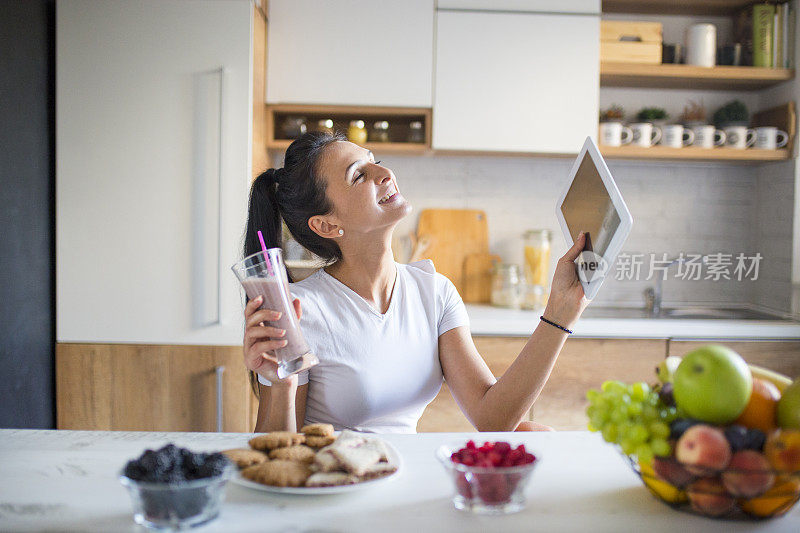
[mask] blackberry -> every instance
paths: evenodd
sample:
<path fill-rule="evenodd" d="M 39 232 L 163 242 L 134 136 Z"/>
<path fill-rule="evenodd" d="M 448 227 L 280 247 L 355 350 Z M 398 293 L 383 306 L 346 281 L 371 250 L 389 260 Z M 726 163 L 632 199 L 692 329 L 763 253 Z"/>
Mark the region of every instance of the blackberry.
<path fill-rule="evenodd" d="M 685 431 L 694 425 L 699 424 L 700 421 L 688 418 L 681 419 L 677 419 L 671 423 L 670 427 L 671 431 L 670 438 L 673 439 L 677 439 L 681 437 Z"/>
<path fill-rule="evenodd" d="M 140 481 L 144 479 L 146 474 L 145 470 L 141 464 L 138 460 L 130 460 L 126 465 L 124 471 L 124 475 L 130 479 Z"/>
<path fill-rule="evenodd" d="M 761 452 L 765 444 L 766 438 L 765 433 L 758 429 L 752 428 L 747 430 L 747 433 L 745 443 L 745 448 Z"/>
<path fill-rule="evenodd" d="M 724 428 L 724 433 L 727 440 L 730 445 L 732 452 L 736 452 L 747 448 L 748 436 L 748 431 L 745 427 L 738 425 L 732 425 Z"/>
<path fill-rule="evenodd" d="M 139 461 L 144 471 L 145 477 L 144 481 L 161 481 L 163 476 L 169 469 L 169 463 L 167 458 L 155 451 L 147 449 L 142 455 Z"/>
<path fill-rule="evenodd" d="M 673 394 L 674 388 L 672 382 L 668 382 L 663 384 L 660 388 L 658 392 L 659 398 L 664 405 L 670 407 L 675 407 L 674 392 Z"/>

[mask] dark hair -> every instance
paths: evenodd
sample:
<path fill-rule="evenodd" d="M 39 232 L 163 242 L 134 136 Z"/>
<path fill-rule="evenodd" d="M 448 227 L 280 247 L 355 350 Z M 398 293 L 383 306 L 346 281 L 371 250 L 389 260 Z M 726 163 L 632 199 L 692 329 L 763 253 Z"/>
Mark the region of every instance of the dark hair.
<path fill-rule="evenodd" d="M 335 241 L 319 236 L 308 225 L 308 221 L 312 216 L 330 213 L 332 206 L 326 195 L 327 184 L 320 176 L 318 164 L 325 148 L 334 142 L 347 140 L 342 134 L 314 132 L 304 134 L 290 144 L 285 153 L 283 168 L 266 170 L 255 179 L 251 187 L 243 252 L 245 257 L 262 250 L 256 231 L 261 231 L 268 248 L 280 247 L 282 243 L 281 218 L 296 241 L 329 264 L 342 259 L 342 253 Z M 250 371 L 250 383 L 256 395 L 260 396 L 255 372 Z"/>
<path fill-rule="evenodd" d="M 319 176 L 318 163 L 325 148 L 334 142 L 347 140 L 342 134 L 311 132 L 303 135 L 291 143 L 286 151 L 283 168 L 266 170 L 255 179 L 251 187 L 244 247 L 245 257 L 262 249 L 256 233 L 261 229 L 267 247 L 281 247 L 281 218 L 285 224 L 296 241 L 328 263 L 336 262 L 342 258 L 341 250 L 335 241 L 319 236 L 308 225 L 308 220 L 313 216 L 331 213 L 332 206 L 326 195 L 326 182 Z"/>

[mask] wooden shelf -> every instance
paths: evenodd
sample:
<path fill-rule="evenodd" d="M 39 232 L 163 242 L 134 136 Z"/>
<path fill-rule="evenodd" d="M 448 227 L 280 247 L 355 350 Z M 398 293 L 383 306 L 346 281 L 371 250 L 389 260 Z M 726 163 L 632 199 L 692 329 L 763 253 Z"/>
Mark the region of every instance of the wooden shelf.
<path fill-rule="evenodd" d="M 762 89 L 794 78 L 794 70 L 770 68 L 731 66 L 702 67 L 679 64 L 643 64 L 602 62 L 600 69 L 600 87 L 628 87 L 733 90 L 751 90 Z"/>
<path fill-rule="evenodd" d="M 619 147 L 600 146 L 600 150 L 603 156 L 610 159 L 676 160 L 691 161 L 730 161 L 755 163 L 788 160 L 791 156 L 788 149 L 771 150 L 719 148 L 706 148 L 692 147 L 674 148 L 659 146 L 647 148 L 627 145 Z"/>
<path fill-rule="evenodd" d="M 602 0 L 602 13 L 664 14 L 685 15 L 723 16 L 731 15 L 743 8 L 759 2 L 755 0 Z"/>
<path fill-rule="evenodd" d="M 426 142 L 422 143 L 394 142 L 367 142 L 362 145 L 375 153 L 422 153 L 430 151 L 431 129 L 431 108 L 347 106 L 286 104 L 266 105 L 267 127 L 268 135 L 265 144 L 269 150 L 285 150 L 293 140 L 279 137 L 279 124 L 282 117 L 293 116 L 307 117 L 309 125 L 320 118 L 331 118 L 334 122 L 336 130 L 345 132 L 350 120 L 365 120 L 368 131 L 370 121 L 388 120 L 390 124 L 390 136 L 399 135 L 402 139 L 404 130 L 410 121 L 420 121 L 423 125 L 423 131 Z M 401 129 L 391 134 L 393 127 Z"/>

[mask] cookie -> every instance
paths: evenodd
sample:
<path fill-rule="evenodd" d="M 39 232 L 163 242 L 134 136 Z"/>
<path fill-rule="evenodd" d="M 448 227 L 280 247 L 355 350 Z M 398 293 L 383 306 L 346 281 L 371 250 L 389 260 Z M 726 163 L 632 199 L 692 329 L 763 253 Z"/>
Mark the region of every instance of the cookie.
<path fill-rule="evenodd" d="M 229 449 L 221 452 L 226 456 L 241 469 L 268 461 L 268 457 L 264 453 L 250 449 Z"/>
<path fill-rule="evenodd" d="M 334 429 L 333 425 L 329 424 L 321 423 L 316 423 L 314 424 L 306 425 L 300 431 L 307 436 L 311 436 L 332 437 L 334 433 Z"/>
<path fill-rule="evenodd" d="M 330 445 L 336 441 L 336 437 L 332 436 L 322 436 L 310 435 L 305 438 L 305 444 L 311 447 L 316 448 L 321 448 Z"/>
<path fill-rule="evenodd" d="M 307 465 L 295 461 L 279 460 L 274 460 L 268 462 L 248 467 L 241 471 L 241 475 L 245 478 L 266 485 L 285 487 L 296 487 L 303 486 L 311 473 Z"/>
<path fill-rule="evenodd" d="M 316 453 L 314 461 L 314 468 L 319 472 L 331 472 L 343 469 L 342 468 L 338 460 L 330 451 L 330 447 L 326 447 Z"/>
<path fill-rule="evenodd" d="M 305 435 L 289 432 L 279 431 L 256 436 L 249 441 L 249 445 L 254 449 L 264 451 L 269 451 L 277 448 L 286 447 L 298 444 L 302 444 L 305 440 Z"/>
<path fill-rule="evenodd" d="M 353 476 L 343 472 L 318 472 L 311 475 L 306 481 L 305 487 L 328 487 L 355 484 L 358 480 Z"/>
<path fill-rule="evenodd" d="M 275 449 L 269 452 L 269 458 L 274 459 L 295 461 L 308 464 L 313 463 L 316 453 L 312 448 L 304 445 L 295 445 L 292 446 Z"/>

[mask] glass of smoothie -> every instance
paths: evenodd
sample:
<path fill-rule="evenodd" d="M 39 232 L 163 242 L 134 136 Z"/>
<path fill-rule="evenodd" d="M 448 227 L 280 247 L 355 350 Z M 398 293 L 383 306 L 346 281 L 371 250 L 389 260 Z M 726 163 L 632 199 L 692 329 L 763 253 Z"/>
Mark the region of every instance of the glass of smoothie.
<path fill-rule="evenodd" d="M 248 256 L 231 267 L 250 300 L 263 295 L 263 303 L 259 308 L 278 311 L 282 314 L 278 320 L 265 322 L 265 325 L 285 330 L 286 346 L 276 349 L 272 354 L 278 362 L 277 376 L 282 379 L 318 364 L 318 359 L 310 350 L 302 334 L 293 304 L 293 299 L 290 293 L 287 275 L 282 256 L 282 248 L 271 248 Z"/>

